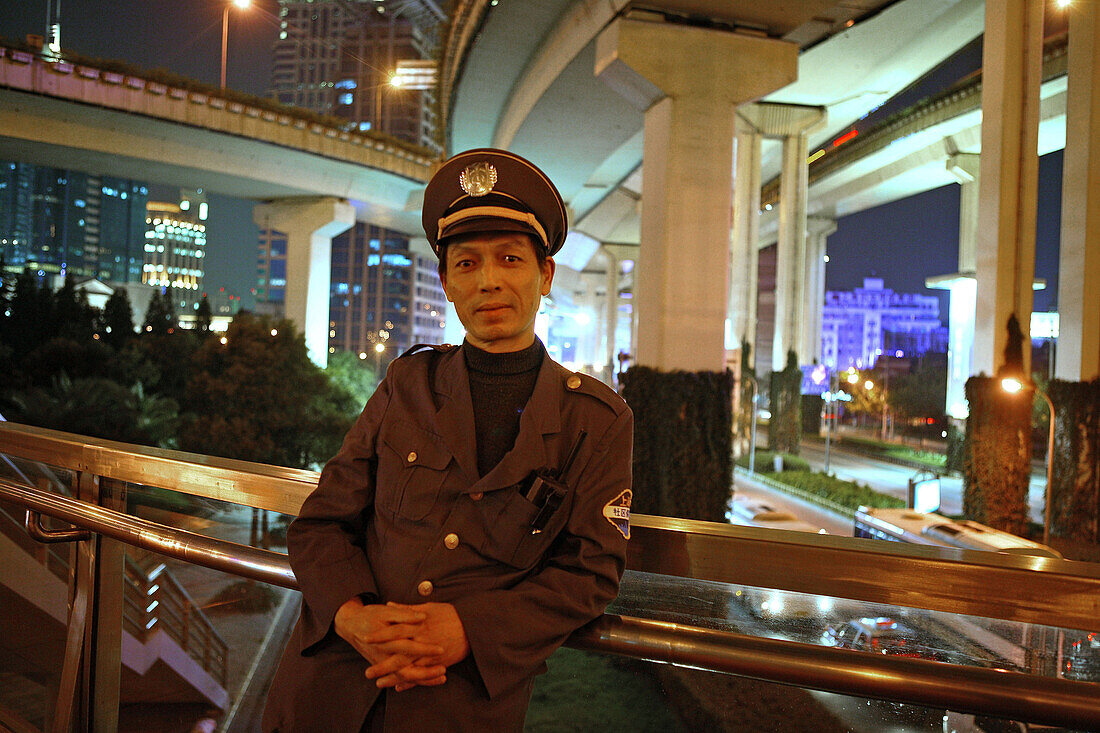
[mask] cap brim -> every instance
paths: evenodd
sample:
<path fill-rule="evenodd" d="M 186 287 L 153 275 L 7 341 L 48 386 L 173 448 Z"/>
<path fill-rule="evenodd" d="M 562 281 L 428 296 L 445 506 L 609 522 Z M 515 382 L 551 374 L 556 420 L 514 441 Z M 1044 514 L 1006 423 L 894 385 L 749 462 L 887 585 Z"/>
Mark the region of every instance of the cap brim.
<path fill-rule="evenodd" d="M 446 229 L 439 238 L 437 242 L 437 249 L 449 243 L 452 238 L 461 235 L 473 233 L 518 232 L 529 234 L 541 246 L 545 247 L 538 233 L 531 227 L 520 221 L 494 217 L 479 217 L 455 223 Z"/>

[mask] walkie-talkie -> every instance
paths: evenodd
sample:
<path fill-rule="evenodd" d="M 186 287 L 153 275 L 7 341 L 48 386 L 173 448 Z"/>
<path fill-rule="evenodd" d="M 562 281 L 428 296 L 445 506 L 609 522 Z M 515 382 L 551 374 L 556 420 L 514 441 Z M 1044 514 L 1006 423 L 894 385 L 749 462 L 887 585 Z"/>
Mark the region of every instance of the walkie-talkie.
<path fill-rule="evenodd" d="M 550 518 L 561 504 L 568 492 L 568 488 L 561 480 L 568 472 L 587 436 L 586 431 L 581 431 L 560 470 L 542 469 L 533 472 L 530 485 L 524 494 L 525 498 L 540 509 L 531 522 L 531 534 L 538 534 L 544 529 Z"/>

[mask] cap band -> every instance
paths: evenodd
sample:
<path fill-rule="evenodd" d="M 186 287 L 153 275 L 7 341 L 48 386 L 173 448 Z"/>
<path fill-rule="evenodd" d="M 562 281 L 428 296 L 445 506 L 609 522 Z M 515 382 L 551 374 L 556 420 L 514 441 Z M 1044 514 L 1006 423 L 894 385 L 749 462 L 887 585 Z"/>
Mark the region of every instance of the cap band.
<path fill-rule="evenodd" d="M 540 238 L 545 249 L 550 250 L 548 238 L 544 229 L 533 214 L 499 206 L 476 206 L 457 211 L 438 220 L 437 241 L 444 236 L 445 229 L 457 223 L 474 218 L 500 218 L 520 222 L 531 227 Z"/>

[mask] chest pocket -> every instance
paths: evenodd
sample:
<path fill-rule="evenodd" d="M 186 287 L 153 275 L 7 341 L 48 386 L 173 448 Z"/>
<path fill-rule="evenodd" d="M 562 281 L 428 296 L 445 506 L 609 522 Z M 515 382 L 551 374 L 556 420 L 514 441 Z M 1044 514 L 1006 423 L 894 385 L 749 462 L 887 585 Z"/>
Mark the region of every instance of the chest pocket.
<path fill-rule="evenodd" d="M 516 568 L 527 569 L 535 565 L 543 556 L 562 529 L 569 514 L 573 496 L 571 491 L 551 516 L 541 532 L 532 535 L 531 522 L 538 512 L 538 508 L 513 487 L 486 493 L 481 509 L 487 510 L 487 530 L 481 554 Z"/>
<path fill-rule="evenodd" d="M 430 513 L 436 502 L 442 485 L 447 475 L 447 469 L 452 459 L 450 452 L 444 447 L 440 437 L 408 423 L 398 423 L 381 436 L 384 447 L 379 466 L 376 500 L 379 507 L 396 516 L 413 520 L 421 520 Z"/>

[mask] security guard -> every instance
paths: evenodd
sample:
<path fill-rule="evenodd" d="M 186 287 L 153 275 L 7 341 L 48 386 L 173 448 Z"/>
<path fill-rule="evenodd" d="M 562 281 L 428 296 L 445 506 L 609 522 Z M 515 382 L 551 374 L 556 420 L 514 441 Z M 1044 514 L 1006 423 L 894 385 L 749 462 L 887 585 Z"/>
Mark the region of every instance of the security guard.
<path fill-rule="evenodd" d="M 394 362 L 288 531 L 289 557 L 303 592 L 303 608 L 267 700 L 265 731 L 520 731 L 536 675 L 545 670 L 545 660 L 576 629 L 599 614 L 616 595 L 625 560 L 631 492 L 632 413 L 614 391 L 586 375 L 572 373 L 551 359 L 533 332 L 540 299 L 549 293 L 555 270 L 553 256 L 563 245 L 567 228 L 565 206 L 553 183 L 529 161 L 503 150 L 480 149 L 461 153 L 443 164 L 427 186 L 423 211 L 424 230 L 440 261 L 441 281 L 467 332 L 463 345 L 414 349 Z"/>

